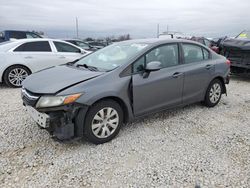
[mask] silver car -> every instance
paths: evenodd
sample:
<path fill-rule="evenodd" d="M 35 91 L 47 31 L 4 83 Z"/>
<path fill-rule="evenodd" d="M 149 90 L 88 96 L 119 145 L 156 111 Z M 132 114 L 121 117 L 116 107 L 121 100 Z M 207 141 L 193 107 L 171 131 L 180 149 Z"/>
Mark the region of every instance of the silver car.
<path fill-rule="evenodd" d="M 173 40 L 146 39 L 144 40 L 132 40 L 114 44 L 87 56 L 72 64 L 54 67 L 31 75 L 24 81 L 22 91 L 22 98 L 28 112 L 38 125 L 48 130 L 52 135 L 61 140 L 77 137 L 83 137 L 93 143 L 98 144 L 109 141 L 117 135 L 122 125 L 136 118 L 144 116 L 148 114 L 176 107 L 181 107 L 188 104 L 200 102 L 209 107 L 213 107 L 219 103 L 222 94 L 226 94 L 226 88 L 225 84 L 229 84 L 230 61 L 223 57 L 215 53 L 206 47 L 195 42 L 184 40 Z"/>

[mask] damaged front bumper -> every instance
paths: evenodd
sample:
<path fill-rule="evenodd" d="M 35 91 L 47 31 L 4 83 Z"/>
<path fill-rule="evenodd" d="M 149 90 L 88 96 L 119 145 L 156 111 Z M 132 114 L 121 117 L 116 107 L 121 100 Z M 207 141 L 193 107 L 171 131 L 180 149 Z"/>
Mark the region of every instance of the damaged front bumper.
<path fill-rule="evenodd" d="M 70 105 L 57 107 L 49 108 L 36 109 L 31 106 L 26 105 L 24 104 L 26 107 L 27 111 L 34 121 L 41 127 L 45 129 L 54 137 L 60 140 L 66 140 L 84 136 L 83 135 L 83 125 L 79 125 L 75 123 L 75 119 L 77 116 L 80 109 L 81 109 L 81 115 L 81 116 L 85 116 L 86 112 L 87 112 L 88 107 L 83 105 L 73 104 Z"/>

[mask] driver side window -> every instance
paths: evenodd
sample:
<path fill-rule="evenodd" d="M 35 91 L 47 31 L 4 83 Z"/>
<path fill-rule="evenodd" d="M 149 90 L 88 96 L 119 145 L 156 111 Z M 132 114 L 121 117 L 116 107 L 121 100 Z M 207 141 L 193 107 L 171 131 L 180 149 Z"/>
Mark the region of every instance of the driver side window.
<path fill-rule="evenodd" d="M 132 72 L 134 73 L 138 73 L 143 71 L 144 70 L 145 62 L 145 56 L 142 56 L 141 58 L 136 61 L 133 65 L 133 69 Z"/>
<path fill-rule="evenodd" d="M 147 53 L 133 64 L 133 73 L 137 73 L 143 71 L 145 66 L 145 64 L 147 64 L 153 61 L 159 61 L 161 64 L 162 68 L 170 67 L 173 66 L 178 65 L 179 60 L 178 59 L 178 45 L 176 44 L 166 44 L 168 45 L 163 45 L 156 48 Z"/>

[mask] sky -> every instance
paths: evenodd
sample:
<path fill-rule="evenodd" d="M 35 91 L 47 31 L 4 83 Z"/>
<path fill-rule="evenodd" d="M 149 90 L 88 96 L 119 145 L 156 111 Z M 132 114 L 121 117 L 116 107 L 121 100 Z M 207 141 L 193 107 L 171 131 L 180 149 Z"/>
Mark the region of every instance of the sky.
<path fill-rule="evenodd" d="M 79 36 L 83 38 L 90 37 L 95 37 L 117 36 L 123 34 L 130 34 L 132 38 L 147 38 L 156 37 L 157 33 L 157 24 L 160 24 L 160 33 L 167 30 L 167 28 L 171 31 L 178 31 L 190 35 L 203 36 L 207 37 L 234 36 L 246 29 L 250 29 L 250 24 L 249 20 L 250 16 L 250 1 L 248 0 L 161 0 L 0 0 L 0 30 L 12 29 L 44 31 L 47 36 L 56 38 L 76 37 L 76 17 L 78 18 L 79 32 Z"/>

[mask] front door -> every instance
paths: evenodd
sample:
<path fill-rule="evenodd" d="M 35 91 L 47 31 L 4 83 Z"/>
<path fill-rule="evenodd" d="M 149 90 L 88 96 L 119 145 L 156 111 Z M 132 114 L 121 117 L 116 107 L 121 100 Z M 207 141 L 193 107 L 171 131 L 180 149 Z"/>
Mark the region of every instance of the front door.
<path fill-rule="evenodd" d="M 132 77 L 133 89 L 133 107 L 135 116 L 138 116 L 158 110 L 182 104 L 182 94 L 184 77 L 179 67 L 179 61 L 178 44 L 168 44 L 166 45 L 160 46 L 152 50 L 142 57 L 136 62 L 133 65 L 133 71 L 134 73 Z M 151 62 L 153 61 L 157 61 L 161 62 L 162 68 L 158 71 L 150 72 L 146 78 L 143 70 L 143 66 L 145 67 L 147 63 Z"/>
<path fill-rule="evenodd" d="M 55 46 L 57 52 L 56 53 L 58 60 L 58 64 L 63 64 L 75 61 L 75 60 L 79 59 L 85 55 L 83 54 L 82 54 L 80 49 L 76 47 L 64 42 L 54 41 L 53 43 Z"/>

